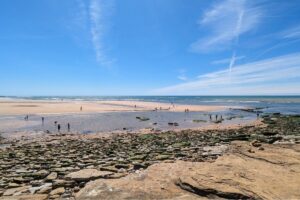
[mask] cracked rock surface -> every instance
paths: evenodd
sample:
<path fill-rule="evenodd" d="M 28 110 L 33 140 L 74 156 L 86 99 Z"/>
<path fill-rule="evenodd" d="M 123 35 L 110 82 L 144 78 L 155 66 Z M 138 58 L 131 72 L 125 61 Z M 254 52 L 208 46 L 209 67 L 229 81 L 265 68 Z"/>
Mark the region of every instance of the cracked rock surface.
<path fill-rule="evenodd" d="M 161 163 L 152 165 L 145 171 L 129 175 L 121 179 L 107 180 L 98 180 L 91 182 L 77 194 L 77 199 L 155 199 L 192 199 L 213 198 L 236 199 L 300 199 L 300 145 L 276 145 L 264 144 L 265 151 L 256 150 L 254 154 L 247 151 L 253 146 L 247 142 L 234 142 L 230 148 L 229 152 L 219 158 L 214 162 L 190 162 L 178 161 L 174 163 Z"/>

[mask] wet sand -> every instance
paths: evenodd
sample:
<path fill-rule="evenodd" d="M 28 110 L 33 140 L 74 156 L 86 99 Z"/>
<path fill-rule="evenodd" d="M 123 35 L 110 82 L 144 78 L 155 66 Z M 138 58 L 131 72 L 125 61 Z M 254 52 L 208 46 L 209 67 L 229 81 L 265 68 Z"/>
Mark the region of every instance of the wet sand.
<path fill-rule="evenodd" d="M 23 115 L 0 116 L 0 132 L 11 134 L 16 134 L 16 132 L 45 132 L 58 133 L 57 124 L 60 124 L 61 128 L 60 132 L 64 133 L 68 132 L 67 125 L 69 122 L 71 126 L 70 132 L 85 134 L 115 132 L 152 132 L 173 130 L 196 129 L 208 127 L 213 129 L 236 126 L 242 126 L 251 123 L 256 120 L 256 115 L 252 113 L 247 113 L 234 110 L 229 110 L 225 111 L 209 112 L 212 116 L 212 119 L 210 119 L 208 112 L 179 112 L 157 111 L 122 112 L 98 113 L 83 113 L 53 114 L 33 115 L 29 115 L 29 119 L 25 121 Z M 219 123 L 216 123 L 216 114 L 219 121 L 222 115 L 223 120 Z M 44 123 L 42 123 L 41 117 L 44 117 Z"/>
<path fill-rule="evenodd" d="M 129 101 L 97 101 L 33 100 L 17 100 L 0 100 L 0 134 L 6 137 L 13 137 L 26 136 L 26 137 L 43 135 L 47 133 L 68 133 L 67 124 L 70 123 L 71 127 L 70 132 L 82 134 L 93 134 L 128 133 L 137 132 L 144 133 L 164 131 L 178 131 L 186 129 L 220 129 L 228 127 L 239 127 L 255 123 L 256 115 L 252 113 L 243 112 L 236 110 L 231 110 L 225 106 L 187 105 L 172 104 L 157 102 Z M 218 115 L 218 121 L 222 117 L 221 123 L 216 123 L 216 115 Z M 61 129 L 59 132 L 56 124 L 60 124 Z M 25 115 L 29 116 L 28 120 L 23 119 Z M 187 108 L 190 112 L 184 112 Z M 41 117 L 45 119 L 43 124 Z M 212 119 L 208 118 L 211 113 Z M 83 109 L 80 111 L 81 105 Z"/>
<path fill-rule="evenodd" d="M 38 114 L 54 114 L 77 113 L 92 113 L 116 112 L 139 111 L 150 111 L 156 108 L 159 110 L 177 112 L 184 112 L 185 109 L 189 109 L 189 111 L 215 111 L 224 110 L 229 107 L 223 106 L 197 105 L 182 105 L 176 104 L 155 102 L 133 101 L 71 101 L 53 100 L 49 101 L 41 100 L 0 100 L 0 115 L 15 115 Z M 79 109 L 82 105 L 82 111 Z"/>

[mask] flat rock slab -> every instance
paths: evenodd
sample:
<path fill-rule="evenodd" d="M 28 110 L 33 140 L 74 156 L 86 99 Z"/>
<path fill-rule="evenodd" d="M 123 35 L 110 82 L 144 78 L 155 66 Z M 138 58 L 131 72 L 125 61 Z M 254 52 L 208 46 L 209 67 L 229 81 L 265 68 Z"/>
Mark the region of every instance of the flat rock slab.
<path fill-rule="evenodd" d="M 90 182 L 81 190 L 77 194 L 76 199 L 82 200 L 111 199 L 204 199 L 208 198 L 243 199 L 300 199 L 300 145 L 271 145 L 263 144 L 264 150 L 259 150 L 248 143 L 244 142 L 232 143 L 226 155 L 220 157 L 214 162 L 190 162 L 178 161 L 174 163 L 161 163 L 150 166 L 147 170 L 118 179 L 101 179 Z"/>
<path fill-rule="evenodd" d="M 85 169 L 75 172 L 73 172 L 67 175 L 66 176 L 67 179 L 71 179 L 75 181 L 88 181 L 93 180 L 99 178 L 104 178 L 108 176 L 114 174 L 111 172 L 105 171 L 101 171 L 94 169 Z"/>
<path fill-rule="evenodd" d="M 48 195 L 40 194 L 37 194 L 33 195 L 28 195 L 12 196 L 8 196 L 0 197 L 0 200 L 44 200 L 48 199 Z"/>

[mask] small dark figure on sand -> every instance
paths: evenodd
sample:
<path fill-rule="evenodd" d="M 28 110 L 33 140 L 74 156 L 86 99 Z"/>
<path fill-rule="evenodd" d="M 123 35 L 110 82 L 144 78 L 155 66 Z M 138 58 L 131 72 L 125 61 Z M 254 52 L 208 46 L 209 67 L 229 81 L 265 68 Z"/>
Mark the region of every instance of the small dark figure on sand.
<path fill-rule="evenodd" d="M 40 118 L 42 119 L 42 123 L 44 126 L 44 117 Z"/>
<path fill-rule="evenodd" d="M 134 105 L 135 108 L 138 106 Z"/>
<path fill-rule="evenodd" d="M 67 124 L 68 132 L 70 132 L 70 123 Z"/>
<path fill-rule="evenodd" d="M 80 111 L 82 111 L 82 105 L 80 108 Z"/>
<path fill-rule="evenodd" d="M 221 120 L 223 120 L 222 114 L 221 116 Z"/>
<path fill-rule="evenodd" d="M 55 127 L 57 125 L 57 121 L 54 121 Z"/>
<path fill-rule="evenodd" d="M 217 114 L 215 117 L 217 122 L 218 116 Z"/>
<path fill-rule="evenodd" d="M 257 118 L 259 118 L 259 114 L 260 113 L 256 112 Z"/>
<path fill-rule="evenodd" d="M 209 116 L 210 120 L 212 120 L 212 115 L 210 113 Z"/>
<path fill-rule="evenodd" d="M 24 121 L 28 121 L 29 116 L 27 114 L 24 119 L 26 120 Z"/>
<path fill-rule="evenodd" d="M 59 132 L 60 132 L 60 128 L 61 128 L 60 124 L 57 125 L 58 131 Z"/>

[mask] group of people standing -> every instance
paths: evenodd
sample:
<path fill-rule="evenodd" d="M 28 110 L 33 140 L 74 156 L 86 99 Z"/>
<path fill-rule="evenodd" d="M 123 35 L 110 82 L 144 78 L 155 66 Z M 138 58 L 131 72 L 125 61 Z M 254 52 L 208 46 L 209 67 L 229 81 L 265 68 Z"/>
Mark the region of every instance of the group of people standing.
<path fill-rule="evenodd" d="M 218 117 L 217 113 L 215 116 L 215 120 L 218 121 Z M 223 117 L 224 116 L 220 115 L 220 119 L 219 120 L 222 121 L 223 121 Z M 213 115 L 209 114 L 210 121 L 211 121 L 213 117 L 211 116 Z"/>
<path fill-rule="evenodd" d="M 54 124 L 57 128 L 57 129 L 59 133 L 61 129 L 61 125 L 57 123 L 59 122 L 55 121 L 54 120 Z M 70 131 L 70 127 L 71 129 L 70 124 L 71 123 L 67 123 L 67 129 L 69 133 Z"/>
<path fill-rule="evenodd" d="M 59 133 L 61 129 L 61 124 L 60 124 L 56 121 L 54 121 L 54 124 L 58 131 Z M 69 133 L 71 129 L 71 127 L 69 121 L 67 124 L 67 129 Z M 45 118 L 43 117 L 41 117 L 42 124 L 44 127 Z M 29 115 L 26 115 L 24 118 L 25 121 L 28 121 L 29 119 Z"/>

